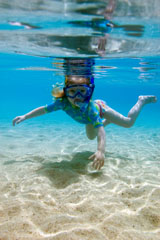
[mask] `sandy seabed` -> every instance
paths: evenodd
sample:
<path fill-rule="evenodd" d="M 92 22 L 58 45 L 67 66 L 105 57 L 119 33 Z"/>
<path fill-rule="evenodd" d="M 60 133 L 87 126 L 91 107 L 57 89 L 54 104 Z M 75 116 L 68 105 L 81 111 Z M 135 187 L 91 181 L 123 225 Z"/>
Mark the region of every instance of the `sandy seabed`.
<path fill-rule="evenodd" d="M 13 128 L 3 123 L 0 128 L 0 141 L 1 145 L 0 152 L 0 240 L 93 240 L 160 240 L 160 234 L 160 136 L 158 133 L 160 129 L 147 129 L 140 127 L 134 127 L 131 129 L 124 129 L 110 126 L 106 128 L 107 140 L 105 165 L 101 171 L 94 171 L 88 158 L 96 149 L 96 141 L 90 141 L 86 138 L 83 125 L 75 125 L 66 127 L 66 125 L 50 125 L 46 126 L 39 123 L 31 125 L 24 124 Z"/>

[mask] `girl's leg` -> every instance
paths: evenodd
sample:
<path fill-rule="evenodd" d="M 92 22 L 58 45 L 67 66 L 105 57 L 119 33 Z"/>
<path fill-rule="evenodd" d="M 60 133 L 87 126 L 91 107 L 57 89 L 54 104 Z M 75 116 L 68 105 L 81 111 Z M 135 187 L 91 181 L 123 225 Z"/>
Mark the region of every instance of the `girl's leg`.
<path fill-rule="evenodd" d="M 145 104 L 151 103 L 155 103 L 157 100 L 155 96 L 139 96 L 137 103 L 135 104 L 129 112 L 128 115 L 128 117 L 126 117 L 107 106 L 106 109 L 105 114 L 104 112 L 103 117 L 106 119 L 103 121 L 104 127 L 109 124 L 112 123 L 128 128 L 132 126 L 136 120 L 142 108 Z M 94 128 L 92 124 L 87 124 L 86 127 L 86 134 L 89 139 L 92 140 L 97 136 L 97 129 Z"/>
<path fill-rule="evenodd" d="M 92 124 L 87 124 L 86 127 L 86 133 L 87 137 L 91 140 L 95 139 L 97 136 L 97 129 L 94 128 Z M 112 123 L 106 119 L 104 119 L 103 122 L 104 127 L 109 124 Z"/>
<path fill-rule="evenodd" d="M 87 124 L 86 127 L 86 133 L 87 137 L 91 140 L 95 139 L 95 138 L 97 135 L 97 128 L 96 130 L 92 124 Z"/>
<path fill-rule="evenodd" d="M 108 121 L 110 120 L 104 119 L 103 122 L 104 127 L 112 122 Z"/>
<path fill-rule="evenodd" d="M 155 96 L 139 96 L 137 103 L 135 104 L 129 112 L 128 115 L 128 117 L 126 117 L 107 106 L 106 110 L 103 116 L 107 121 L 118 125 L 121 126 L 128 128 L 132 126 L 135 122 L 141 110 L 145 104 L 152 103 L 156 102 L 157 100 Z"/>

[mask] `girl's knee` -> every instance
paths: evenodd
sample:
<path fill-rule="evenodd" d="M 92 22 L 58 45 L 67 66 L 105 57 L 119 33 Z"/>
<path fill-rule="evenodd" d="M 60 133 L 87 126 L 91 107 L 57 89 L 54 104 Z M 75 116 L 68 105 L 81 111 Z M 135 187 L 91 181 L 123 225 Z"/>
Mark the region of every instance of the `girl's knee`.
<path fill-rule="evenodd" d="M 97 132 L 94 128 L 93 125 L 89 124 L 87 124 L 86 127 L 86 134 L 88 138 L 88 139 L 92 140 L 96 138 L 97 134 Z"/>
<path fill-rule="evenodd" d="M 124 125 L 125 128 L 130 128 L 134 125 L 134 121 L 130 120 L 131 121 L 127 121 Z"/>
<path fill-rule="evenodd" d="M 96 135 L 91 135 L 87 134 L 88 139 L 90 140 L 94 140 L 96 137 Z"/>

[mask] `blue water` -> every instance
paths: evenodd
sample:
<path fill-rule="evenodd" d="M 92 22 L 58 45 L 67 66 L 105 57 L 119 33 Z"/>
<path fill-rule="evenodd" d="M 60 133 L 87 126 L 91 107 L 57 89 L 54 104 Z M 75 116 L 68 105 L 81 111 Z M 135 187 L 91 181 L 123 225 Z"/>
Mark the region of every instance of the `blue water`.
<path fill-rule="evenodd" d="M 57 82 L 64 83 L 64 72 L 56 67 L 57 63 L 62 64 L 64 59 L 44 58 L 13 54 L 1 54 L 2 59 L 0 68 L 2 81 L 0 86 L 3 90 L 0 97 L 1 103 L 1 120 L 11 122 L 12 118 L 18 114 L 24 114 L 25 112 L 42 105 L 52 102 L 51 89 L 52 91 L 52 85 Z M 126 115 L 131 107 L 136 101 L 139 95 L 154 95 L 159 96 L 160 88 L 160 84 L 159 57 L 147 57 L 145 58 L 139 58 L 101 59 L 99 58 L 95 59 L 95 73 L 94 71 L 96 89 L 95 87 L 94 98 L 104 99 L 109 105 L 118 111 Z M 139 117 L 143 120 L 139 119 L 137 124 L 143 123 L 151 127 L 159 127 L 159 121 L 156 120 L 160 118 L 159 106 L 159 102 L 155 105 L 147 106 L 147 108 L 143 110 L 143 114 Z M 64 112 L 63 117 L 68 119 Z M 73 119 L 68 121 L 74 124 Z M 55 115 L 55 119 L 57 119 L 57 112 Z"/>
<path fill-rule="evenodd" d="M 160 176 L 160 56 L 159 40 L 160 36 L 159 13 L 159 1 L 147 1 L 141 4 L 138 0 L 130 1 L 116 1 L 116 7 L 110 18 L 114 26 L 111 32 L 106 30 L 103 24 L 97 27 L 95 19 L 105 20 L 102 13 L 106 6 L 106 1 L 97 2 L 89 1 L 80 2 L 76 1 L 33 1 L 23 3 L 17 0 L 12 2 L 0 0 L 0 50 L 1 54 L 0 63 L 0 72 L 1 76 L 0 87 L 1 91 L 0 98 L 0 205 L 0 239 L 79 239 L 140 240 L 144 239 L 155 240 L 160 240 L 160 190 L 159 186 Z M 94 99 L 104 99 L 109 106 L 126 116 L 131 107 L 136 103 L 139 95 L 156 95 L 158 100 L 156 104 L 149 104 L 144 107 L 133 127 L 128 129 L 111 124 L 106 127 L 106 150 L 104 167 L 98 172 L 91 168 L 91 161 L 87 158 L 96 151 L 97 144 L 96 140 L 92 141 L 87 139 L 84 126 L 76 122 L 63 112 L 59 111 L 26 121 L 14 127 L 12 125 L 13 118 L 26 113 L 37 107 L 52 103 L 51 89 L 55 83 L 63 83 L 65 76 L 64 61 L 66 57 L 92 58 L 96 61 L 92 71 L 95 81 Z M 105 38 L 107 42 L 102 55 L 95 51 L 100 38 Z"/>

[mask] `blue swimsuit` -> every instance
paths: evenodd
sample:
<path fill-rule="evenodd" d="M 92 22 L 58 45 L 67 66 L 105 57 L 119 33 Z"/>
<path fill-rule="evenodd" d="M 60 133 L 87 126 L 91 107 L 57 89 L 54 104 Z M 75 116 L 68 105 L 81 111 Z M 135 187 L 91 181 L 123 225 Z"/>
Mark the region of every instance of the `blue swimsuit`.
<path fill-rule="evenodd" d="M 104 102 L 100 100 L 94 100 L 96 101 L 90 100 L 87 109 L 83 112 L 80 111 L 79 107 L 77 107 L 73 105 L 68 101 L 66 97 L 62 97 L 64 98 L 58 98 L 52 103 L 48 105 L 46 105 L 45 109 L 48 113 L 53 111 L 62 110 L 64 111 L 75 120 L 83 124 L 91 124 L 96 128 L 103 126 L 102 115 L 105 110 L 104 108 L 101 109 L 101 101 L 105 106 L 105 102 Z M 101 111 L 99 110 L 103 110 Z"/>

